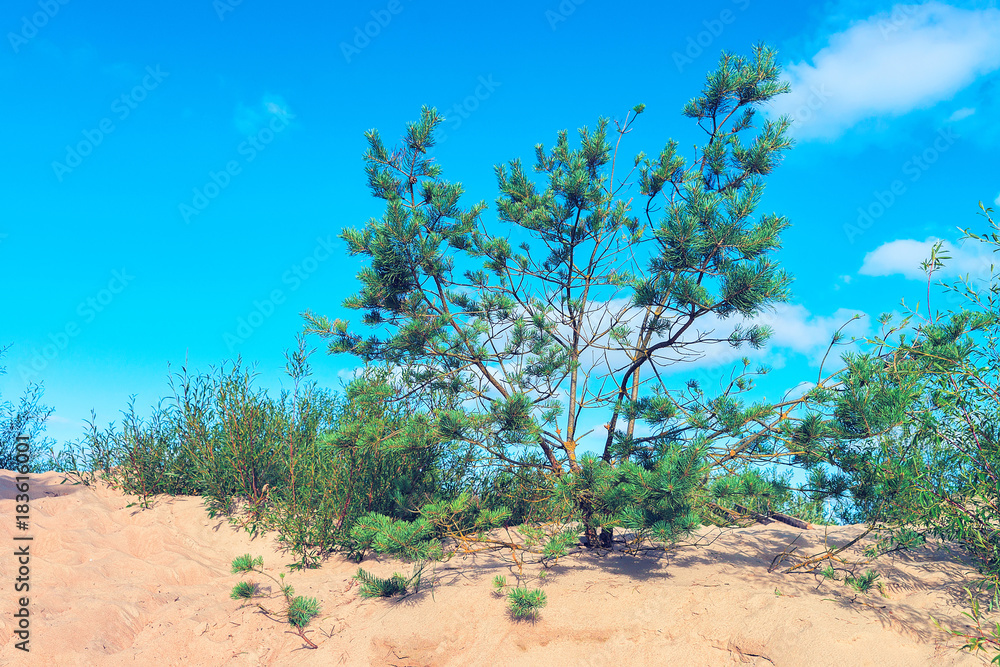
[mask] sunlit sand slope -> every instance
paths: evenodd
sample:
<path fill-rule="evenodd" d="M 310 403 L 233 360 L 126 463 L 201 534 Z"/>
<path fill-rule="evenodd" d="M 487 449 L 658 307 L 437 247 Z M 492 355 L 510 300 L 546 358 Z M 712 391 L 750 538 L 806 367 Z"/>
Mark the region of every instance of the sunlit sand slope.
<path fill-rule="evenodd" d="M 986 660 L 954 650 L 962 644 L 934 627 L 931 614 L 949 627 L 965 627 L 963 588 L 973 580 L 969 566 L 932 550 L 877 563 L 886 594 L 857 595 L 841 582 L 820 583 L 817 576 L 768 573 L 771 561 L 797 537 L 797 554 L 821 551 L 824 538 L 839 546 L 861 532 L 857 525 L 805 531 L 776 523 L 725 532 L 702 530 L 705 546 L 680 548 L 668 555 L 639 558 L 617 555 L 573 554 L 549 569 L 544 582 L 531 581 L 545 590 L 549 601 L 536 622 L 514 622 L 505 614 L 505 601 L 492 595 L 490 581 L 498 573 L 514 581 L 512 571 L 495 556 L 455 558 L 436 567 L 437 584 L 401 601 L 365 600 L 350 579 L 359 565 L 335 557 L 318 569 L 287 575 L 297 594 L 317 597 L 323 607 L 307 634 L 320 648 L 311 651 L 285 626 L 227 596 L 240 577 L 229 572 L 231 558 L 244 553 L 264 556 L 266 569 L 277 575 L 292 558 L 279 552 L 271 537 L 254 539 L 207 514 L 198 498 L 159 498 L 150 510 L 126 506 L 135 501 L 111 490 L 59 484 L 60 474 L 32 476 L 30 530 L 16 529 L 14 473 L 0 472 L 0 582 L 0 665 L 541 665 L 757 665 L 802 666 L 978 665 Z M 15 650 L 13 615 L 21 595 L 30 597 L 30 654 Z M 14 536 L 30 536 L 30 593 L 14 593 L 18 572 Z M 362 565 L 376 574 L 411 573 L 411 564 L 371 559 Z"/>

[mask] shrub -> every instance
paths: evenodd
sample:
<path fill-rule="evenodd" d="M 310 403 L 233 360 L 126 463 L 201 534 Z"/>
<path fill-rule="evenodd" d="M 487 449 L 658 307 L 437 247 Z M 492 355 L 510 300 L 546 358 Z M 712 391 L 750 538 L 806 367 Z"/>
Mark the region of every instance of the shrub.
<path fill-rule="evenodd" d="M 50 439 L 41 440 L 46 420 L 54 411 L 40 403 L 44 390 L 39 384 L 28 384 L 24 393 L 16 404 L 9 401 L 0 400 L 0 469 L 15 470 L 21 465 L 18 460 L 17 437 L 22 434 L 29 437 L 28 463 L 31 472 L 44 472 L 50 464 L 45 455 L 45 449 L 53 443 Z M 0 347 L 1 359 L 10 347 Z M 0 375 L 6 375 L 6 368 L 0 365 Z"/>
<path fill-rule="evenodd" d="M 880 551 L 923 545 L 926 534 L 957 541 L 967 550 L 996 596 L 1000 594 L 1000 404 L 1000 363 L 994 347 L 1000 333 L 999 275 L 995 275 L 986 287 L 967 281 L 945 286 L 952 297 L 965 300 L 969 307 L 942 314 L 933 312 L 928 302 L 926 318 L 916 311 L 893 325 L 889 316 L 882 316 L 883 334 L 870 342 L 871 350 L 847 357 L 842 389 L 829 401 L 831 416 L 825 436 L 828 460 L 849 474 L 856 517 L 883 531 Z M 925 266 L 929 293 L 933 275 L 947 260 L 938 243 Z M 995 231 L 982 237 L 967 231 L 965 237 L 1000 248 L 1000 231 L 986 208 L 982 210 Z"/>
<path fill-rule="evenodd" d="M 186 368 L 171 378 L 172 397 L 155 408 L 150 419 L 139 419 L 131 401 L 119 425 L 100 429 L 93 414 L 84 441 L 68 445 L 56 458 L 57 469 L 75 472 L 81 481 L 91 482 L 97 474 L 122 491 L 140 496 L 144 505 L 155 494 L 206 496 L 211 515 L 226 514 L 252 532 L 274 528 L 279 538 L 298 558 L 298 566 L 311 566 L 326 552 L 338 546 L 354 549 L 350 531 L 361 516 L 372 513 L 393 518 L 414 518 L 421 505 L 450 496 L 468 483 L 468 459 L 460 449 L 442 441 L 415 404 L 394 404 L 388 400 L 394 391 L 386 372 L 369 368 L 347 386 L 343 395 L 331 394 L 309 381 L 308 352 L 301 337 L 297 348 L 287 353 L 287 371 L 295 387 L 274 398 L 254 386 L 255 374 L 238 360 L 203 374 L 189 374 Z"/>

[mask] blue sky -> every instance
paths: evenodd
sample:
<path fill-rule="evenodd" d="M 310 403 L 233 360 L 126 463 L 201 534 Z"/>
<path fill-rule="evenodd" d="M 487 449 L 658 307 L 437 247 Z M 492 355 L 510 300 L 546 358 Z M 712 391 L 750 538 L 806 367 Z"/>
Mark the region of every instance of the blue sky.
<path fill-rule="evenodd" d="M 812 378 L 831 332 L 856 312 L 874 316 L 924 298 L 918 265 L 937 238 L 952 243 L 952 272 L 986 276 L 990 260 L 974 248 L 955 245 L 959 227 L 983 228 L 976 204 L 1000 199 L 1000 39 L 1000 12 L 995 3 L 775 2 L 748 0 L 684 3 L 576 1 L 481 3 L 438 2 L 278 3 L 259 0 L 183 0 L 151 6 L 122 1 L 10 0 L 1 14 L 0 83 L 8 92 L 2 172 L 4 215 L 0 218 L 1 344 L 10 344 L 0 394 L 13 400 L 30 381 L 44 383 L 46 403 L 56 408 L 47 433 L 59 441 L 78 437 L 92 407 L 102 424 L 115 419 L 132 394 L 141 412 L 168 392 L 167 373 L 184 365 L 199 371 L 238 355 L 258 365 L 263 387 L 281 387 L 284 353 L 302 327 L 301 311 L 350 318 L 339 303 L 357 288 L 358 260 L 347 257 L 338 232 L 382 213 L 367 191 L 363 170 L 364 131 L 375 127 L 392 144 L 424 105 L 436 106 L 447 119 L 436 155 L 447 179 L 464 183 L 469 203 L 495 200 L 494 165 L 519 157 L 531 163 L 534 145 L 607 116 L 621 118 L 636 102 L 647 104 L 626 151 L 655 154 L 670 137 L 690 148 L 700 136 L 679 110 L 699 89 L 723 49 L 746 54 L 759 40 L 777 48 L 793 92 L 776 100 L 768 113 L 793 115 L 797 144 L 771 178 L 759 211 L 783 214 L 792 222 L 778 258 L 795 276 L 793 301 L 766 316 L 777 332 L 763 358 L 779 368 L 769 392 Z M 354 359 L 329 357 L 321 350 L 312 358 L 316 380 L 333 387 L 355 367 Z M 726 368 L 733 357 L 718 353 L 701 366 Z M 862 337 L 873 328 L 863 319 L 848 331 Z"/>

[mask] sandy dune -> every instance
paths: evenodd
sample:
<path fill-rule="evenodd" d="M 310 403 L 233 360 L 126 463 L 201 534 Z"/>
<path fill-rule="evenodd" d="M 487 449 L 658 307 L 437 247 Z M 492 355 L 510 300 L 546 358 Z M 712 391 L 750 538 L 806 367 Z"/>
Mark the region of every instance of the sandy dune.
<path fill-rule="evenodd" d="M 537 622 L 514 622 L 505 614 L 505 601 L 492 596 L 490 581 L 497 572 L 512 577 L 506 566 L 493 558 L 457 558 L 436 567 L 437 585 L 400 601 L 365 600 L 350 580 L 358 565 L 334 557 L 319 569 L 287 575 L 298 593 L 318 597 L 323 609 L 308 635 L 320 648 L 304 649 L 302 640 L 256 610 L 229 599 L 228 591 L 241 578 L 228 572 L 231 558 L 247 552 L 263 556 L 268 570 L 277 574 L 290 559 L 276 551 L 273 540 L 235 531 L 224 521 L 209 519 L 198 498 L 162 498 L 149 511 L 126 506 L 134 500 L 105 488 L 61 485 L 58 473 L 32 477 L 31 531 L 15 530 L 14 474 L 0 470 L 0 532 L 5 556 L 0 557 L 0 646 L 0 665 L 595 665 L 895 665 L 982 665 L 987 659 L 955 651 L 962 644 L 934 627 L 930 614 L 952 627 L 964 627 L 962 587 L 972 580 L 968 566 L 932 550 L 879 563 L 887 595 L 856 596 L 842 583 L 819 583 L 817 576 L 768 573 L 769 563 L 798 535 L 802 553 L 821 549 L 824 530 L 802 531 L 778 522 L 725 532 L 709 546 L 682 549 L 657 557 L 574 554 L 550 568 L 543 583 L 549 601 Z M 12 555 L 15 535 L 31 534 L 31 654 L 15 650 L 12 619 L 18 595 L 12 591 L 17 565 Z M 379 575 L 412 571 L 408 563 L 368 560 L 363 566 Z M 856 525 L 830 529 L 828 540 L 841 545 L 861 531 Z"/>

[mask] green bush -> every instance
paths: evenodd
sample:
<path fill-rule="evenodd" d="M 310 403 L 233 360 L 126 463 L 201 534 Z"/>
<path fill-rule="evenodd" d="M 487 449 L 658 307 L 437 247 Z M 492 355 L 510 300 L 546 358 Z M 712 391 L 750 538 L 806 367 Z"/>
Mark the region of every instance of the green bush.
<path fill-rule="evenodd" d="M 16 404 L 9 401 L 0 400 L 0 469 L 17 470 L 21 464 L 18 460 L 17 437 L 22 434 L 29 436 L 29 448 L 27 455 L 30 472 L 42 472 L 50 466 L 45 453 L 45 448 L 53 443 L 50 439 L 41 439 L 46 421 L 54 410 L 39 403 L 44 392 L 39 384 L 29 384 Z M 0 347 L 0 359 L 6 352 L 9 347 Z M 0 365 L 0 376 L 6 375 L 6 368 Z"/>
<path fill-rule="evenodd" d="M 512 526 L 543 521 L 549 519 L 554 513 L 553 505 L 556 501 L 555 489 L 550 475 L 545 474 L 541 457 L 536 454 L 533 458 L 529 456 L 529 467 L 511 467 L 482 472 L 475 485 L 475 492 L 483 507 L 489 509 L 506 508 L 511 512 L 507 524 Z"/>
<path fill-rule="evenodd" d="M 415 518 L 421 506 L 446 495 L 444 480 L 454 476 L 454 470 L 446 470 L 448 460 L 457 456 L 453 448 L 445 444 L 414 404 L 395 404 L 388 400 L 394 393 L 386 370 L 369 368 L 347 386 L 344 395 L 334 399 L 330 409 L 332 417 L 328 429 L 301 444 L 296 453 L 294 471 L 296 477 L 275 507 L 275 524 L 283 540 L 307 558 L 307 552 L 315 556 L 338 545 L 356 553 L 366 549 L 364 534 L 353 530 L 363 516 L 380 516 L 390 520 Z"/>
<path fill-rule="evenodd" d="M 829 419 L 811 435 L 807 446 L 846 474 L 853 506 L 847 518 L 868 523 L 881 537 L 873 553 L 923 546 L 928 535 L 955 541 L 967 550 L 982 575 L 981 586 L 992 589 L 994 598 L 1000 598 L 1000 357 L 995 350 L 1000 334 L 1000 274 L 993 274 L 985 284 L 966 279 L 945 286 L 945 299 L 964 306 L 944 313 L 933 311 L 931 302 L 899 321 L 887 315 L 881 316 L 882 332 L 860 353 L 845 356 L 846 365 L 838 392 L 822 397 Z M 990 216 L 991 210 L 980 205 L 992 229 L 982 236 L 966 231 L 966 238 L 981 242 L 993 251 L 1000 247 L 1000 229 Z M 939 242 L 924 265 L 929 299 L 934 276 L 948 261 Z"/>
<path fill-rule="evenodd" d="M 444 442 L 414 402 L 401 404 L 387 400 L 395 394 L 388 370 L 368 368 L 338 396 L 309 381 L 308 353 L 301 338 L 297 349 L 287 353 L 287 370 L 295 387 L 274 398 L 254 386 L 254 373 L 236 361 L 203 374 L 189 374 L 185 368 L 171 379 L 172 396 L 155 408 L 149 420 L 138 417 L 131 402 L 120 423 L 98 428 L 93 414 L 84 441 L 67 445 L 54 459 L 54 468 L 76 474 L 81 481 L 92 482 L 98 475 L 124 492 L 140 496 L 144 505 L 156 494 L 205 496 L 212 515 L 230 515 L 252 531 L 274 529 L 280 541 L 297 555 L 300 567 L 315 564 L 322 554 L 336 547 L 355 548 L 351 530 L 361 517 L 371 513 L 396 519 L 414 519 L 423 505 L 456 497 L 469 482 L 470 459 L 462 450 Z"/>

